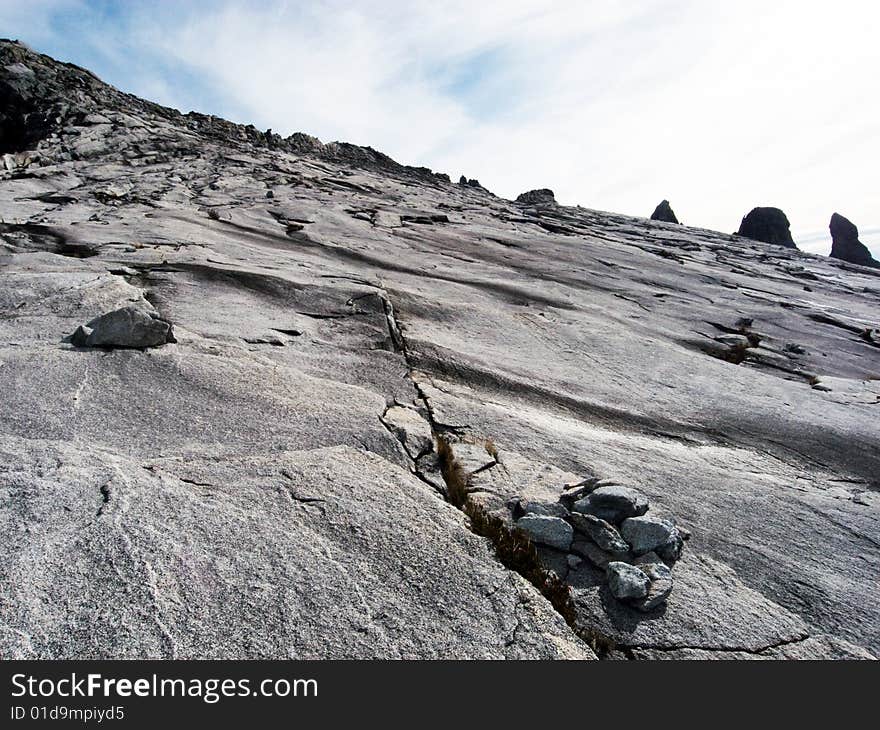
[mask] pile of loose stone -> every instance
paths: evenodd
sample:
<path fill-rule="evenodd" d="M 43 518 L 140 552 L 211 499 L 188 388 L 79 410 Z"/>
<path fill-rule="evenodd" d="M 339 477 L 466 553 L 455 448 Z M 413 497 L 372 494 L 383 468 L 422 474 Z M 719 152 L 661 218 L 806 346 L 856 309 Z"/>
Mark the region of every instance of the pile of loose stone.
<path fill-rule="evenodd" d="M 690 533 L 670 520 L 648 515 L 649 503 L 645 495 L 632 488 L 589 479 L 565 489 L 556 505 L 518 500 L 511 505 L 516 527 L 528 535 L 534 543 L 568 553 L 569 565 L 577 564 L 585 558 L 598 568 L 605 570 L 609 589 L 614 597 L 641 611 L 651 611 L 665 602 L 673 587 L 672 566 L 680 557 L 686 540 L 690 539 Z"/>

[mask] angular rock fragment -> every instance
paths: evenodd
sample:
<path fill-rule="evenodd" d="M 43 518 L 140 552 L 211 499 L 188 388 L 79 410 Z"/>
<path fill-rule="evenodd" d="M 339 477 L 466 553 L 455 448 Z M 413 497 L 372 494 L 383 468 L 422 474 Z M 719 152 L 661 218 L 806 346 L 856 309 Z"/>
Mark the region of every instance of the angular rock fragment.
<path fill-rule="evenodd" d="M 71 343 L 79 347 L 111 347 L 138 349 L 155 347 L 175 342 L 172 324 L 161 318 L 153 308 L 128 306 L 104 314 L 77 328 L 71 338 Z"/>
<path fill-rule="evenodd" d="M 617 561 L 608 564 L 607 569 L 608 586 L 613 596 L 619 600 L 642 599 L 647 598 L 651 581 L 648 575 L 638 567 L 622 562 Z"/>
<path fill-rule="evenodd" d="M 591 514 L 572 513 L 570 518 L 576 530 L 586 535 L 603 550 L 614 555 L 622 555 L 630 552 L 630 547 L 615 527 L 607 522 Z"/>
<path fill-rule="evenodd" d="M 396 405 L 387 409 L 382 418 L 383 423 L 395 434 L 410 456 L 414 459 L 433 450 L 434 440 L 431 425 L 414 409 Z"/>
<path fill-rule="evenodd" d="M 859 239 L 859 234 L 857 226 L 838 213 L 833 213 L 830 223 L 830 230 L 832 238 L 832 248 L 830 253 L 831 257 L 851 263 L 871 267 L 880 267 L 880 262 L 874 259 L 869 250 Z"/>
<path fill-rule="evenodd" d="M 724 334 L 714 338 L 717 342 L 734 348 L 745 349 L 752 346 L 748 336 L 737 334 Z"/>
<path fill-rule="evenodd" d="M 651 216 L 651 220 L 678 224 L 679 222 L 668 200 L 663 200 L 656 208 Z"/>
<path fill-rule="evenodd" d="M 548 503 L 520 500 L 516 510 L 523 514 L 532 514 L 545 515 L 563 518 L 569 517 L 568 512 L 563 505 L 556 503 Z"/>
<path fill-rule="evenodd" d="M 622 561 L 624 556 L 615 556 L 599 548 L 592 540 L 586 539 L 578 539 L 573 541 L 570 549 L 573 554 L 586 559 L 598 569 L 605 570 L 610 562 Z"/>
<path fill-rule="evenodd" d="M 643 612 L 651 611 L 664 603 L 672 591 L 673 583 L 672 573 L 668 566 L 662 563 L 640 564 L 639 569 L 650 579 L 646 597 L 633 603 L 634 607 Z"/>
<path fill-rule="evenodd" d="M 621 535 L 632 547 L 633 552 L 638 556 L 654 550 L 667 543 L 673 535 L 674 524 L 666 520 L 648 515 L 626 518 L 621 525 Z"/>
<path fill-rule="evenodd" d="M 773 207 L 756 207 L 743 218 L 737 235 L 763 242 L 791 248 L 797 248 L 790 233 L 790 223 L 783 211 Z"/>
<path fill-rule="evenodd" d="M 624 519 L 643 515 L 647 512 L 649 504 L 646 496 L 637 490 L 623 486 L 608 486 L 599 488 L 573 504 L 573 511 L 592 515 L 613 524 L 619 524 Z"/>
<path fill-rule="evenodd" d="M 533 542 L 567 552 L 571 546 L 573 535 L 573 529 L 570 524 L 561 518 L 547 515 L 527 514 L 515 522 L 516 526 L 528 535 Z"/>

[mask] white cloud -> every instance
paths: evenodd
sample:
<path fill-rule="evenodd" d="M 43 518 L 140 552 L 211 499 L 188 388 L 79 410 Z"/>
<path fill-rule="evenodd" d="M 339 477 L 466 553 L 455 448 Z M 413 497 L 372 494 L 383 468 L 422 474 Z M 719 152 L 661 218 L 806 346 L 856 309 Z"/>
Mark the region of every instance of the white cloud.
<path fill-rule="evenodd" d="M 709 3 L 696 0 L 588 0 L 482 0 L 354 2 L 237 2 L 139 5 L 113 29 L 97 28 L 90 42 L 112 47 L 123 57 L 162 59 L 161 67 L 148 66 L 133 77 L 141 94 L 151 90 L 186 107 L 211 98 L 219 108 L 203 109 L 287 133 L 298 130 L 373 146 L 404 162 L 477 178 L 497 193 L 510 197 L 530 187 L 552 186 L 562 202 L 646 216 L 664 196 L 687 223 L 731 232 L 754 205 L 776 205 L 785 209 L 806 249 L 828 252 L 827 221 L 835 209 L 854 220 L 880 254 L 875 161 L 880 158 L 880 101 L 874 92 L 880 49 L 873 36 L 880 10 L 860 0 L 838 0 L 833 5 L 805 0 L 742 0 L 736 3 Z M 175 86 L 175 74 L 189 69 L 203 84 Z"/>

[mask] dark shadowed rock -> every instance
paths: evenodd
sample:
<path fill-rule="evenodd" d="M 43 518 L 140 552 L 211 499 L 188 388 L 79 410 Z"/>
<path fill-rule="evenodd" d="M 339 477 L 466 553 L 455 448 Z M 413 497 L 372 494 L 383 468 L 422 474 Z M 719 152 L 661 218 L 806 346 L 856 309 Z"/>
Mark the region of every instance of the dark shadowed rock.
<path fill-rule="evenodd" d="M 739 228 L 738 235 L 755 240 L 792 248 L 797 248 L 791 236 L 789 221 L 782 210 L 772 207 L 756 207 L 744 217 Z"/>
<path fill-rule="evenodd" d="M 556 205 L 555 195 L 551 189 L 536 189 L 521 194 L 517 197 L 516 202 L 529 205 L 545 206 L 550 205 Z"/>
<path fill-rule="evenodd" d="M 605 570 L 610 563 L 623 560 L 625 556 L 613 555 L 601 549 L 590 539 L 585 538 L 574 540 L 570 548 L 571 552 L 582 558 L 587 559 L 592 565 L 601 570 Z"/>
<path fill-rule="evenodd" d="M 859 234 L 857 226 L 838 213 L 833 213 L 830 223 L 830 230 L 832 238 L 832 247 L 830 256 L 854 264 L 872 267 L 880 267 L 880 262 L 874 259 L 869 250 L 859 239 Z"/>
<path fill-rule="evenodd" d="M 663 200 L 656 208 L 651 217 L 651 220 L 678 224 L 679 222 L 668 200 Z"/>
<path fill-rule="evenodd" d="M 683 551 L 685 538 L 683 533 L 676 527 L 675 527 L 667 540 L 661 545 L 656 548 L 656 553 L 661 559 L 669 562 L 673 562 L 679 560 Z"/>

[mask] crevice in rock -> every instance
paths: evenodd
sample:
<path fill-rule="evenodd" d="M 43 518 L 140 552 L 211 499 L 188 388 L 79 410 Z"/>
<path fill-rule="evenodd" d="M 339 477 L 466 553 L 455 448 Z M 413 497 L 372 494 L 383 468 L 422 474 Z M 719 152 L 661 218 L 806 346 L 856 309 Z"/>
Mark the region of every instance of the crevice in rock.
<path fill-rule="evenodd" d="M 215 487 L 215 485 L 210 483 L 204 482 L 200 482 L 196 480 L 182 477 L 178 477 L 179 481 L 188 484 L 195 486 L 204 487 Z"/>
<path fill-rule="evenodd" d="M 423 406 L 435 441 L 440 471 L 446 486 L 445 500 L 467 515 L 469 529 L 476 535 L 489 539 L 500 562 L 508 569 L 518 574 L 530 583 L 547 599 L 554 609 L 565 621 L 577 637 L 583 641 L 601 658 L 608 657 L 616 648 L 615 643 L 591 627 L 585 627 L 578 621 L 570 587 L 555 573 L 544 566 L 536 546 L 522 530 L 512 529 L 499 517 L 490 513 L 473 499 L 470 478 L 455 457 L 449 437 L 450 431 L 437 421 L 429 399 L 416 377 L 405 336 L 387 290 L 383 288 L 381 292 L 390 337 L 397 351 L 403 356 L 408 368 L 410 379 Z M 423 482 L 431 483 L 418 467 L 418 462 L 414 460 L 411 469 Z M 496 452 L 488 452 L 494 460 L 477 471 L 483 471 L 499 464 Z"/>

